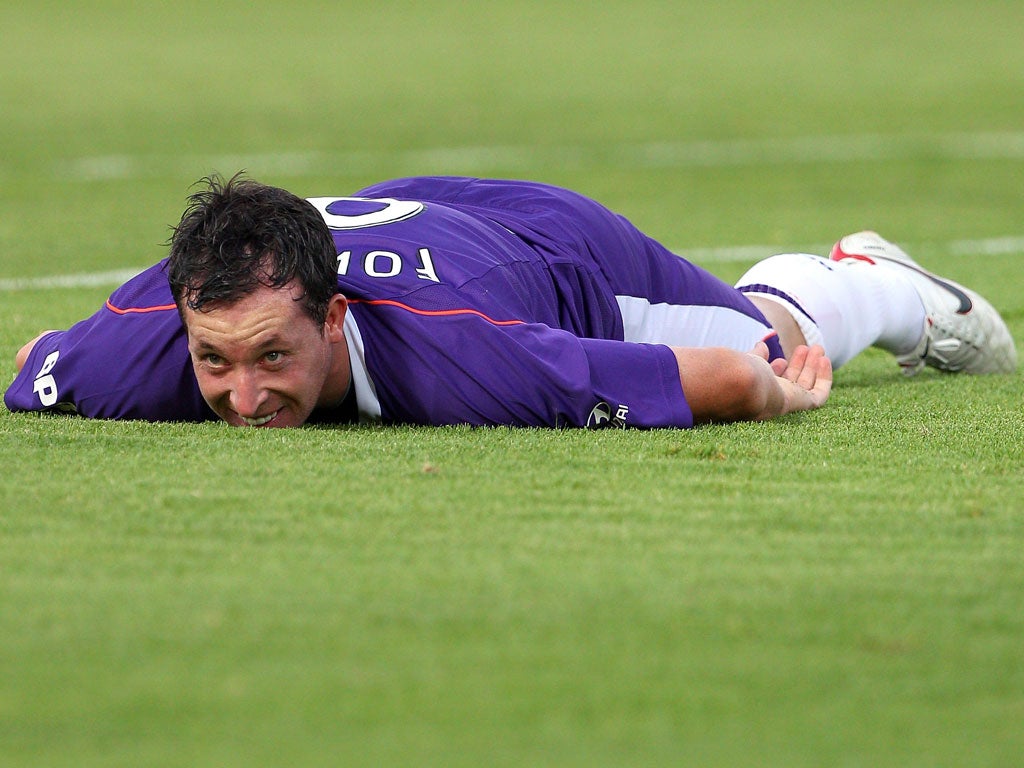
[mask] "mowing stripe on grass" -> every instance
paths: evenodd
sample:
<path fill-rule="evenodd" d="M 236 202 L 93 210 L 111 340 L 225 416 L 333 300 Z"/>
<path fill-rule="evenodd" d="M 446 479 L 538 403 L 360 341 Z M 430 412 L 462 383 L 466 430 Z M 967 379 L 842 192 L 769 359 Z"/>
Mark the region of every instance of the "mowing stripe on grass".
<path fill-rule="evenodd" d="M 77 288 L 110 285 L 118 285 L 128 280 L 141 272 L 144 268 L 126 268 L 90 273 L 82 273 L 36 277 L 12 278 L 0 279 L 0 291 L 16 291 L 61 288 Z"/>
<path fill-rule="evenodd" d="M 755 261 L 783 251 L 778 245 L 741 245 L 743 246 L 679 249 L 674 252 L 695 263 L 713 263 Z M 1014 253 L 1024 253 L 1024 235 L 977 239 L 963 239 L 939 243 L 929 242 L 927 246 L 956 255 L 972 255 L 991 256 Z M 834 243 L 805 244 L 796 248 L 790 247 L 785 250 L 825 255 L 829 253 Z M 914 250 L 913 243 L 908 248 Z"/>
<path fill-rule="evenodd" d="M 118 269 L 91 273 L 0 279 L 0 291 L 11 292 L 29 290 L 90 287 L 106 285 L 119 285 L 142 271 L 145 267 Z M 778 246 L 766 245 L 748 245 L 727 247 L 678 249 L 674 251 L 681 256 L 696 263 L 717 263 L 755 261 L 785 250 Z M 979 255 L 983 256 L 1013 253 L 1024 253 L 1024 235 L 970 240 L 958 240 L 929 245 L 956 255 Z M 833 243 L 812 245 L 787 249 L 827 255 Z"/>
<path fill-rule="evenodd" d="M 493 171 L 550 167 L 678 168 L 885 161 L 924 158 L 955 160 L 1024 160 L 1024 132 L 984 132 L 974 133 L 886 135 L 878 134 L 842 135 L 712 141 L 625 143 L 609 146 L 489 146 L 399 150 L 358 150 L 336 153 L 316 151 L 210 155 L 107 155 L 64 160 L 55 165 L 52 172 L 58 179 L 83 182 L 195 175 L 196 169 L 228 172 L 243 168 L 264 174 L 291 176 L 340 172 L 363 174 L 396 167 L 411 172 L 436 172 L 439 168 L 451 173 L 484 174 Z"/>

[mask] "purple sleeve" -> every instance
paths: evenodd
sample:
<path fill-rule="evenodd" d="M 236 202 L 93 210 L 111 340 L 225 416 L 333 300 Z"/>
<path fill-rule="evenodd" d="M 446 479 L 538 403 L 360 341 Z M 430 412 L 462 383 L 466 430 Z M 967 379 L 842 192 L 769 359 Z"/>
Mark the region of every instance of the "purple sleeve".
<path fill-rule="evenodd" d="M 175 308 L 153 292 L 139 290 L 152 284 L 158 289 L 160 276 L 145 273 L 117 291 L 100 311 L 64 331 L 51 332 L 36 343 L 24 366 L 3 398 L 10 411 L 71 411 L 90 418 L 147 420 L 152 421 L 198 421 L 216 418 L 204 402 L 192 371 L 185 335 Z"/>
<path fill-rule="evenodd" d="M 458 424 L 575 427 L 629 426 L 642 428 L 689 427 L 694 423 L 683 393 L 675 356 L 667 346 L 585 338 L 542 324 L 510 323 L 500 325 L 475 313 L 421 317 L 399 308 L 377 306 L 360 313 L 360 328 L 366 338 L 367 362 L 386 421 L 432 424 Z M 368 314 L 386 314 L 368 323 Z M 375 354 L 379 350 L 391 350 L 390 354 Z M 410 353 L 395 354 L 403 348 Z"/>

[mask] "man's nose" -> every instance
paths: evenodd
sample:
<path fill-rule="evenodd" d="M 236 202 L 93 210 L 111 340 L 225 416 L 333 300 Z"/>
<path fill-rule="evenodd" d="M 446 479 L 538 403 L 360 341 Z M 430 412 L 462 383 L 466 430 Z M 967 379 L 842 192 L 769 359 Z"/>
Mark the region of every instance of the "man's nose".
<path fill-rule="evenodd" d="M 260 378 L 256 372 L 250 369 L 242 369 L 237 371 L 231 386 L 230 403 L 233 410 L 241 416 L 251 418 L 257 417 L 260 408 L 267 398 L 267 391 L 261 386 Z"/>

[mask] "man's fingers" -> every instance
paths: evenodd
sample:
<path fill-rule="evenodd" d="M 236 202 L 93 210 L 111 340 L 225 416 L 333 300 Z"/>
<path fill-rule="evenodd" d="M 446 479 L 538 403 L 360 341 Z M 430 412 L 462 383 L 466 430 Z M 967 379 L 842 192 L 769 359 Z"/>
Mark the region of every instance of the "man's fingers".
<path fill-rule="evenodd" d="M 794 383 L 798 383 L 801 375 L 805 368 L 809 350 L 806 346 L 800 345 L 794 349 L 789 358 L 788 365 L 784 374 L 785 378 Z"/>
<path fill-rule="evenodd" d="M 762 341 L 756 343 L 754 347 L 749 354 L 756 356 L 763 360 L 768 361 L 770 354 L 767 344 Z"/>
<path fill-rule="evenodd" d="M 833 381 L 831 361 L 825 354 L 823 348 L 817 346 L 811 348 L 808 355 L 805 368 L 800 377 L 798 384 L 808 391 L 815 407 L 819 407 L 825 403 L 829 397 Z"/>
<path fill-rule="evenodd" d="M 813 392 L 820 407 L 828 399 L 833 383 L 833 376 L 831 360 L 823 354 L 817 362 L 818 372 Z"/>
<path fill-rule="evenodd" d="M 781 372 L 773 368 L 790 389 L 788 397 L 789 402 L 786 408 L 786 412 L 811 409 L 819 407 L 827 401 L 832 387 L 832 371 L 831 362 L 821 346 L 809 347 L 797 347 L 791 356 L 789 365 Z"/>
<path fill-rule="evenodd" d="M 795 380 L 801 387 L 810 391 L 814 389 L 817 380 L 821 369 L 821 361 L 825 359 L 824 349 L 820 346 L 816 345 L 813 347 L 803 349 L 802 366 L 797 373 Z"/>

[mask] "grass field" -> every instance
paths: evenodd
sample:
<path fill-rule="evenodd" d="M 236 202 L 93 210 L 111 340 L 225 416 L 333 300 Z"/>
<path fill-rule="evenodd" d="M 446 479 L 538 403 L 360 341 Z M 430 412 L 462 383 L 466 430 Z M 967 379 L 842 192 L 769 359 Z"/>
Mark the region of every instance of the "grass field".
<path fill-rule="evenodd" d="M 1015 766 L 1024 754 L 1024 393 L 1020 375 L 969 379 L 931 373 L 904 381 L 889 357 L 871 351 L 841 370 L 828 408 L 766 424 L 648 432 L 367 428 L 240 431 L 221 426 L 114 423 L 0 413 L 0 761 L 2 766 L 501 765 Z M 826 247 L 846 231 L 875 227 L 934 269 L 979 289 L 1003 312 L 1017 340 L 1024 338 L 1024 6 L 1015 0 L 811 3 L 673 2 L 350 3 L 0 2 L 0 375 L 11 379 L 17 347 L 44 328 L 64 327 L 98 308 L 117 280 L 89 277 L 155 262 L 192 182 L 209 172 L 239 170 L 307 196 L 343 194 L 385 177 L 416 173 L 496 174 L 565 184 L 596 197 L 730 281 L 771 251 Z"/>

